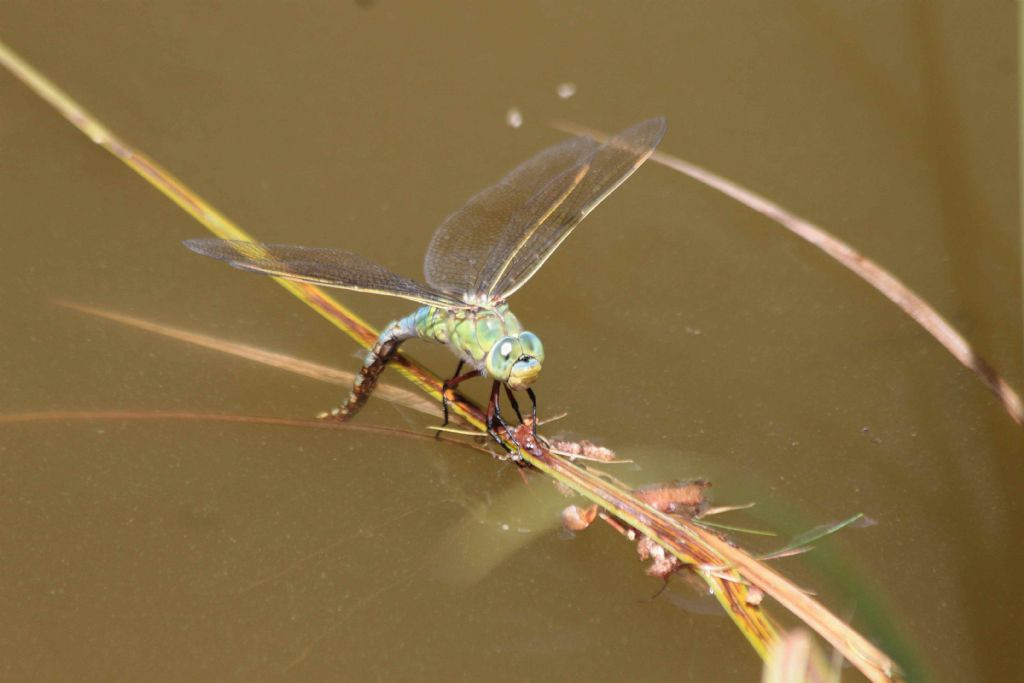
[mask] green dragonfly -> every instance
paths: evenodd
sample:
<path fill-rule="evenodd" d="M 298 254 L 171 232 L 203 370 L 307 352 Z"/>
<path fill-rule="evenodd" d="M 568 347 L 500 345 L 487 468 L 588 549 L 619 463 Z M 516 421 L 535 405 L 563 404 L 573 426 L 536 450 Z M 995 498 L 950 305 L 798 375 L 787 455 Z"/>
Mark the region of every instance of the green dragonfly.
<path fill-rule="evenodd" d="M 536 428 L 536 397 L 532 389 L 545 359 L 540 338 L 525 329 L 509 308 L 506 299 L 528 281 L 583 218 L 624 181 L 650 156 L 666 130 L 665 119 L 658 117 L 637 124 L 601 143 L 585 136 L 572 137 L 542 151 L 507 174 L 495 185 L 481 191 L 443 221 L 434 233 L 425 257 L 425 284 L 398 275 L 380 265 L 350 252 L 334 249 L 214 239 L 192 239 L 183 243 L 192 251 L 224 261 L 236 268 L 318 285 L 390 295 L 412 300 L 423 307 L 387 325 L 366 357 L 346 403 L 322 417 L 342 421 L 354 415 L 367 400 L 386 364 L 393 358 L 402 342 L 414 337 L 447 345 L 460 360 L 453 376 L 443 384 L 444 422 L 448 422 L 447 393 L 471 377 L 486 376 L 493 380 L 486 413 L 488 432 L 505 448 L 499 426 L 510 440 L 513 432 L 500 414 L 500 390 L 503 386 L 516 415 L 523 420 L 513 392 L 525 390 L 532 403 L 534 433 Z M 461 373 L 467 363 L 472 370 Z"/>

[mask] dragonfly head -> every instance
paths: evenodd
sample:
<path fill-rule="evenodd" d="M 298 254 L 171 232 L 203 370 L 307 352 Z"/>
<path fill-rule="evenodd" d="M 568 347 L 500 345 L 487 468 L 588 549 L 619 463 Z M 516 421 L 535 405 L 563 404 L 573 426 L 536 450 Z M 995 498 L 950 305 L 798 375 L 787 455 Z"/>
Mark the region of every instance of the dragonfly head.
<path fill-rule="evenodd" d="M 523 390 L 533 384 L 540 372 L 544 358 L 543 347 L 538 337 L 530 332 L 523 332 L 516 336 L 507 336 L 500 339 L 493 345 L 485 360 L 486 368 L 490 376 L 505 383 L 513 390 Z"/>

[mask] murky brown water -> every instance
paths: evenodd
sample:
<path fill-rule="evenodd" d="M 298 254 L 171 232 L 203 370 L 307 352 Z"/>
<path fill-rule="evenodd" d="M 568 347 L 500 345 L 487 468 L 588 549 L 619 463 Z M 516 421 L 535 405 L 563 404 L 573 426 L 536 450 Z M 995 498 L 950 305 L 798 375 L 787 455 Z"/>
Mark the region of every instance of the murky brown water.
<path fill-rule="evenodd" d="M 663 113 L 671 126 L 662 148 L 732 177 L 820 223 L 893 270 L 945 314 L 1018 387 L 1023 386 L 1020 258 L 1016 211 L 1014 6 L 959 3 L 763 3 L 541 4 L 504 10 L 468 3 L 440 8 L 383 1 L 313 6 L 6 2 L 0 9 L 0 36 L 117 130 L 263 240 L 347 247 L 416 276 L 432 227 L 467 197 L 560 135 L 544 123 L 556 116 L 610 129 Z M 553 494 L 539 477 L 526 490 L 513 470 L 467 451 L 379 436 L 222 424 L 61 422 L 0 429 L 0 668 L 10 680 L 757 680 L 760 663 L 728 620 L 709 612 L 681 583 L 656 601 L 631 549 L 604 528 L 567 541 L 548 528 Z M 543 337 L 549 360 L 538 388 L 543 412 L 570 411 L 560 430 L 602 441 L 640 465 L 624 475 L 636 483 L 699 475 L 712 478 L 718 503 L 759 502 L 736 521 L 790 534 L 861 511 L 879 523 L 822 543 L 812 555 L 778 565 L 905 663 L 919 681 L 1020 680 L 1021 600 L 1016 586 L 1023 529 L 1024 437 L 976 380 L 912 322 L 845 270 L 757 215 L 663 168 L 648 165 L 601 207 L 513 301 L 519 316 Z M 101 306 L 354 369 L 355 346 L 268 281 L 198 258 L 179 245 L 204 230 L 5 74 L 0 74 L 0 288 L 0 410 L 163 409 L 305 417 L 339 401 L 338 389 L 54 307 L 55 298 Z M 355 294 L 343 298 L 377 325 L 407 310 L 404 303 Z M 359 420 L 422 429 L 430 419 L 374 401 Z M 444 374 L 454 365 L 444 351 L 410 345 L 409 350 Z M 525 114 L 519 131 L 503 123 L 513 105 Z M 564 80 L 579 88 L 568 101 L 555 95 Z M 740 538 L 750 548 L 778 545 Z"/>

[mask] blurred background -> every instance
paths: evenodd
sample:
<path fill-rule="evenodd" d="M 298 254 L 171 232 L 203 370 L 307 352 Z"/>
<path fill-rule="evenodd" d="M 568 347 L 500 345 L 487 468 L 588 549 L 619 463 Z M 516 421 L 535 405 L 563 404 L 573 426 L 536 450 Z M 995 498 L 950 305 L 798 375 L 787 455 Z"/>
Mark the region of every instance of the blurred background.
<path fill-rule="evenodd" d="M 549 125 L 558 118 L 613 131 L 658 114 L 670 122 L 661 149 L 733 179 L 819 224 L 892 271 L 939 310 L 1017 388 L 1023 387 L 1014 4 L 990 2 L 462 3 L 6 2 L 0 4 L 0 37 L 106 123 L 263 241 L 349 248 L 417 279 L 433 228 L 470 196 L 563 135 Z M 758 680 L 761 662 L 713 601 L 679 580 L 660 596 L 628 544 L 598 526 L 570 539 L 556 527 L 562 500 L 548 482 L 471 451 L 390 436 L 198 422 L 58 422 L 0 426 L 0 670 L 10 680 Z M 713 480 L 716 504 L 758 503 L 725 521 L 776 530 L 781 538 L 733 537 L 750 551 L 771 550 L 802 531 L 863 512 L 876 524 L 843 532 L 777 567 L 901 661 L 913 681 L 1021 680 L 1022 606 L 1016 583 L 1022 560 L 1024 437 L 981 383 L 903 313 L 842 267 L 760 215 L 666 168 L 649 163 L 593 213 L 511 303 L 521 320 L 544 340 L 548 363 L 537 388 L 542 416 L 569 412 L 546 433 L 595 440 L 636 463 L 616 473 L 633 484 L 702 476 Z M 347 391 L 56 307 L 56 299 L 100 307 L 356 370 L 356 345 L 265 278 L 237 272 L 185 251 L 180 242 L 205 230 L 4 72 L 0 80 L 0 412 L 129 409 L 307 417 L 337 404 Z M 358 421 L 425 431 L 433 418 L 372 399 Z M 402 300 L 340 292 L 340 298 L 377 326 L 412 309 Z M 443 376 L 455 367 L 449 352 L 413 341 L 405 350 Z M 487 382 L 466 389 L 483 399 Z"/>

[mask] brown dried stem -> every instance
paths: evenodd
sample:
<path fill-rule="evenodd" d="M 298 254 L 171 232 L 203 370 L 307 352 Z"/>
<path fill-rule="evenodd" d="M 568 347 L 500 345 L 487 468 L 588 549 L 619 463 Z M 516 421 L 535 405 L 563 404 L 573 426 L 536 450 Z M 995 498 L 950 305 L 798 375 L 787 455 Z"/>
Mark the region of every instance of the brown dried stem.
<path fill-rule="evenodd" d="M 860 277 L 900 308 L 938 341 L 962 364 L 974 373 L 997 398 L 1011 418 L 1019 425 L 1024 426 L 1024 403 L 1020 396 L 992 365 L 976 353 L 968 341 L 930 305 L 894 275 L 844 242 L 835 237 L 819 226 L 738 184 L 692 163 L 657 150 L 650 158 L 654 161 L 688 176 L 717 190 L 769 218 L 820 249 Z M 573 122 L 556 121 L 552 124 L 557 129 L 576 134 L 585 134 L 600 140 L 607 139 L 606 134 Z"/>

